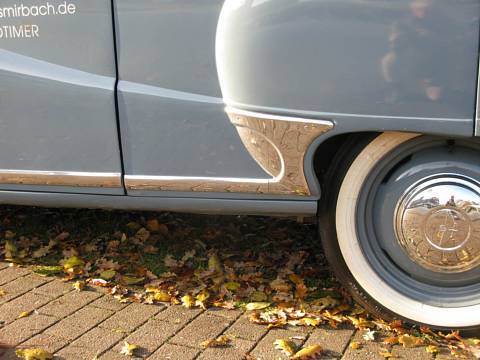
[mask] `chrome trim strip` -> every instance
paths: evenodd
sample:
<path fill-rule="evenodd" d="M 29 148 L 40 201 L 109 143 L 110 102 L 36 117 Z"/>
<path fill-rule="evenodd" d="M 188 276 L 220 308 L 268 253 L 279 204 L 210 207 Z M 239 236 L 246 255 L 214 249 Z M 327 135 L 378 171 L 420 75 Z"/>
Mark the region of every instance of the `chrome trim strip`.
<path fill-rule="evenodd" d="M 475 113 L 475 136 L 480 136 L 480 53 L 479 55 L 479 61 L 477 83 L 477 99 Z"/>
<path fill-rule="evenodd" d="M 326 112 L 302 110 L 298 109 L 266 107 L 267 106 L 254 106 L 255 110 L 265 111 L 267 113 L 270 111 L 290 113 L 294 113 L 303 114 L 302 116 L 308 116 L 332 118 L 335 117 L 350 117 L 357 118 L 380 119 L 410 120 L 429 121 L 471 121 L 471 118 L 454 118 L 432 117 L 408 116 L 397 116 L 373 114 L 346 113 Z M 238 107 L 247 108 L 251 105 L 241 103 L 231 102 L 227 100 L 226 102 L 232 107 L 236 109 Z"/>
<path fill-rule="evenodd" d="M 118 188 L 122 187 L 121 177 L 120 173 L 86 172 L 60 171 L 17 170 L 0 169 L 0 184 L 19 185 L 37 185 L 60 186 L 83 187 L 89 187 Z"/>
<path fill-rule="evenodd" d="M 332 121 L 308 119 L 259 113 L 227 107 L 226 111 L 232 123 L 236 128 L 244 145 L 251 155 L 257 162 L 271 177 L 266 179 L 250 178 L 208 177 L 125 175 L 125 186 L 129 190 L 179 191 L 184 192 L 217 192 L 250 193 L 277 195 L 292 195 L 307 196 L 311 194 L 304 172 L 304 156 L 311 143 L 320 135 L 332 129 L 334 125 Z"/>

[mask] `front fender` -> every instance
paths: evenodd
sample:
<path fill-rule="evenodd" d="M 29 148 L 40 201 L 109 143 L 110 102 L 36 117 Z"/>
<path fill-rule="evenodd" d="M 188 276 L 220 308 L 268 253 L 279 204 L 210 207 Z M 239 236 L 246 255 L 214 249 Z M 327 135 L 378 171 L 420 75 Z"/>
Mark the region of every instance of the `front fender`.
<path fill-rule="evenodd" d="M 227 105 L 258 111 L 332 120 L 338 125 L 337 132 L 392 130 L 467 136 L 472 136 L 477 76 L 478 43 L 480 3 L 476 0 L 453 1 L 449 0 L 301 0 L 227 0 L 224 5 L 217 29 L 216 59 L 223 96 Z"/>

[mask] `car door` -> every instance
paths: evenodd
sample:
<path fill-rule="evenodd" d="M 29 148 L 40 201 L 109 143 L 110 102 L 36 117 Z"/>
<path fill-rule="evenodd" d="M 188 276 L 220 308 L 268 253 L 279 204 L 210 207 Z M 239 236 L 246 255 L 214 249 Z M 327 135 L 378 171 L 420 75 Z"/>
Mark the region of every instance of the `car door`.
<path fill-rule="evenodd" d="M 134 195 L 166 196 L 191 195 L 217 191 L 215 184 L 236 182 L 242 183 L 242 178 L 258 179 L 259 183 L 268 180 L 269 175 L 252 159 L 227 115 L 222 98 L 215 62 L 215 41 L 217 25 L 224 0 L 114 0 L 115 7 L 119 73 L 118 94 L 119 114 L 125 172 L 125 183 L 128 193 Z M 227 183 L 222 191 L 229 191 Z"/>
<path fill-rule="evenodd" d="M 25 0 L 20 3 L 13 0 L 2 0 L 0 7 L 0 190 L 30 190 L 59 192 L 123 194 L 121 166 L 115 105 L 116 70 L 111 0 L 77 0 L 59 1 Z"/>

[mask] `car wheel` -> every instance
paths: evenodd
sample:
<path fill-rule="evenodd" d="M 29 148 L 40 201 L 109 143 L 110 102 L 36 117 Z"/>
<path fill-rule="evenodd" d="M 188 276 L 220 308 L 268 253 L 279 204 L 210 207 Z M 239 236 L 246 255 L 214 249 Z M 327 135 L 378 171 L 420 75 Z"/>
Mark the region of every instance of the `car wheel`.
<path fill-rule="evenodd" d="M 324 189 L 327 194 L 320 207 L 320 232 L 325 252 L 337 276 L 349 289 L 356 300 L 374 314 L 388 319 L 397 318 L 439 329 L 472 329 L 480 326 L 480 143 L 471 140 L 459 139 L 455 140 L 412 134 L 390 132 L 381 134 L 366 144 L 357 141 L 348 154 L 342 154 L 329 171 Z"/>

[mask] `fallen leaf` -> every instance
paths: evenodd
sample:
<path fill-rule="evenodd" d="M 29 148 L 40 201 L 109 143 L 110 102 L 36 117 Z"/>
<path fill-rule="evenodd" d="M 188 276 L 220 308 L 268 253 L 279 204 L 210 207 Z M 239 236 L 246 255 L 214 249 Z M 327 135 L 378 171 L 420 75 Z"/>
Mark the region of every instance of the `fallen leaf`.
<path fill-rule="evenodd" d="M 362 336 L 362 338 L 366 341 L 374 341 L 375 339 L 376 333 L 377 332 L 369 329 L 368 328 Z"/>
<path fill-rule="evenodd" d="M 250 300 L 253 302 L 265 302 L 268 298 L 267 294 L 261 291 L 253 291 L 250 295 Z"/>
<path fill-rule="evenodd" d="M 208 264 L 208 268 L 210 271 L 214 271 L 217 273 L 223 273 L 222 265 L 221 264 L 217 254 L 213 254 L 209 257 Z"/>
<path fill-rule="evenodd" d="M 321 346 L 319 345 L 312 345 L 302 349 L 296 353 L 290 358 L 293 360 L 306 360 L 313 359 L 311 360 L 318 358 L 318 357 L 323 350 Z"/>
<path fill-rule="evenodd" d="M 30 316 L 32 312 L 33 311 L 24 311 L 20 313 L 18 317 L 20 320 L 20 318 L 24 318 Z"/>
<path fill-rule="evenodd" d="M 131 344 L 126 341 L 124 341 L 124 344 L 120 352 L 120 354 L 128 356 L 133 356 L 135 350 L 138 349 L 138 346 L 133 344 Z"/>
<path fill-rule="evenodd" d="M 6 294 L 6 292 L 4 290 L 0 289 L 0 297 L 7 295 Z"/>
<path fill-rule="evenodd" d="M 39 275 L 44 276 L 50 276 L 62 273 L 64 268 L 61 266 L 36 266 L 33 268 L 33 272 Z"/>
<path fill-rule="evenodd" d="M 271 305 L 271 303 L 265 302 L 251 302 L 253 303 L 248 303 L 245 308 L 246 308 L 247 311 L 261 310 L 267 308 Z"/>
<path fill-rule="evenodd" d="M 398 337 L 394 336 L 390 336 L 392 337 L 389 337 L 385 339 L 384 339 L 383 343 L 387 345 L 393 345 L 398 344 Z"/>
<path fill-rule="evenodd" d="M 360 343 L 356 341 L 352 341 L 349 346 L 351 349 L 356 350 L 357 350 L 361 348 L 361 344 Z"/>
<path fill-rule="evenodd" d="M 65 270 L 70 270 L 78 267 L 82 267 L 85 265 L 84 261 L 79 258 L 76 256 L 72 256 L 63 262 L 63 266 Z"/>
<path fill-rule="evenodd" d="M 406 334 L 405 334 L 398 337 L 398 342 L 405 348 L 418 346 L 423 344 L 423 340 L 420 338 L 412 335 Z"/>
<path fill-rule="evenodd" d="M 186 295 L 182 297 L 181 296 L 181 301 L 183 306 L 187 308 L 191 308 L 195 305 L 195 301 L 193 297 L 190 295 Z"/>
<path fill-rule="evenodd" d="M 34 348 L 30 349 L 19 349 L 15 351 L 16 356 L 20 358 L 21 358 L 25 360 L 49 360 L 53 359 L 53 354 L 43 349 L 39 348 Z"/>
<path fill-rule="evenodd" d="M 225 288 L 230 291 L 234 292 L 238 290 L 241 286 L 241 284 L 237 282 L 228 282 L 224 284 Z"/>
<path fill-rule="evenodd" d="M 204 348 L 220 347 L 224 347 L 230 344 L 232 340 L 231 336 L 226 335 L 222 335 L 214 339 L 209 339 L 205 341 L 203 341 L 200 345 Z"/>
<path fill-rule="evenodd" d="M 18 251 L 16 246 L 12 240 L 6 240 L 5 245 L 5 257 L 7 260 L 11 260 L 15 258 L 17 254 Z M 8 239 L 6 233 L 5 237 Z M 14 234 L 12 237 L 15 236 Z"/>
<path fill-rule="evenodd" d="M 73 284 L 73 288 L 77 291 L 82 291 L 85 287 L 85 282 L 83 281 L 77 281 Z"/>
<path fill-rule="evenodd" d="M 296 344 L 292 341 L 285 340 L 281 339 L 278 339 L 274 341 L 275 349 L 279 350 L 283 353 L 288 356 L 293 356 L 296 352 L 296 348 L 297 348 Z"/>
<path fill-rule="evenodd" d="M 136 285 L 141 283 L 145 281 L 145 278 L 143 277 L 121 276 L 121 282 L 126 285 Z"/>
<path fill-rule="evenodd" d="M 322 321 L 321 319 L 306 317 L 301 319 L 300 320 L 300 324 L 307 326 L 316 327 L 322 323 Z"/>
<path fill-rule="evenodd" d="M 106 280 L 110 280 L 114 278 L 117 273 L 115 270 L 106 270 L 102 272 L 101 271 L 100 276 L 101 278 Z"/>
<path fill-rule="evenodd" d="M 94 286 L 105 287 L 109 286 L 109 282 L 103 279 L 98 279 L 99 278 L 95 279 L 91 279 L 90 278 L 89 283 Z"/>
<path fill-rule="evenodd" d="M 396 357 L 393 353 L 386 349 L 382 349 L 379 351 L 379 355 L 387 359 Z"/>
<path fill-rule="evenodd" d="M 439 352 L 439 350 L 437 346 L 433 345 L 430 345 L 425 348 L 425 349 L 427 353 L 435 354 Z"/>
<path fill-rule="evenodd" d="M 154 292 L 153 299 L 159 302 L 170 302 L 172 298 L 172 296 L 165 291 L 164 290 L 161 290 Z"/>

